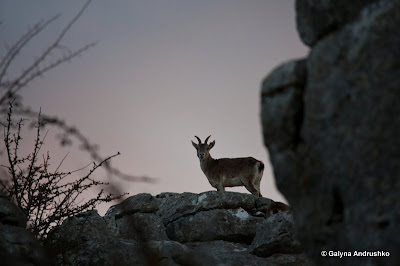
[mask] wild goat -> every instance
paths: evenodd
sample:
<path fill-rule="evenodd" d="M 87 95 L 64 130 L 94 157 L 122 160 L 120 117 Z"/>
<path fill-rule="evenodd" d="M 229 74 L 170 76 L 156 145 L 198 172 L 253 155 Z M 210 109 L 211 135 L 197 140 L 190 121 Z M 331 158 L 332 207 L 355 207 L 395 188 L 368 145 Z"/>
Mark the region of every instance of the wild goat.
<path fill-rule="evenodd" d="M 204 143 L 202 143 L 199 137 L 195 136 L 199 143 L 197 144 L 192 141 L 193 146 L 196 148 L 198 157 L 200 161 L 200 165 L 210 184 L 218 190 L 216 191 L 225 191 L 225 187 L 245 186 L 248 191 L 258 197 L 262 197 L 260 190 L 260 183 L 262 178 L 264 167 L 264 163 L 251 157 L 241 158 L 229 158 L 213 159 L 209 153 L 210 149 L 214 147 L 215 143 L 215 140 L 208 145 L 207 142 L 210 136 L 206 138 Z"/>

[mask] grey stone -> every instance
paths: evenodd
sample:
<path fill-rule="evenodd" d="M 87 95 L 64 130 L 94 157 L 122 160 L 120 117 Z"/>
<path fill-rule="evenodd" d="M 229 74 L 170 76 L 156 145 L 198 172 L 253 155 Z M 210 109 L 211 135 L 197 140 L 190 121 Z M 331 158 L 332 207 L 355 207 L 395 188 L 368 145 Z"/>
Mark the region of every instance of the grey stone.
<path fill-rule="evenodd" d="M 234 192 L 227 192 L 221 193 L 213 191 L 198 194 L 190 193 L 163 193 L 154 197 L 149 195 L 143 194 L 132 197 L 111 208 L 103 218 L 96 211 L 86 212 L 64 221 L 62 225 L 53 230 L 54 239 L 53 246 L 57 254 L 58 264 L 73 265 L 205 265 L 304 265 L 302 257 L 298 254 L 276 254 L 272 257 L 264 258 L 249 253 L 249 244 L 253 241 L 257 229 L 265 219 L 265 212 L 274 202 L 270 199 L 258 198 L 253 195 Z"/>
<path fill-rule="evenodd" d="M 65 220 L 61 225 L 55 228 L 49 233 L 51 238 L 56 242 L 58 239 L 62 239 L 64 243 L 65 242 L 71 243 L 88 241 L 99 236 L 114 236 L 113 230 L 110 230 L 109 226 L 104 218 L 99 215 L 97 211 L 89 211 L 84 213 L 83 213 Z"/>
<path fill-rule="evenodd" d="M 212 265 L 218 265 L 218 260 L 207 252 L 194 250 L 186 245 L 180 243 L 175 241 L 152 241 L 148 244 L 154 252 L 156 252 L 161 259 L 160 261 L 160 265 L 197 265 L 201 266 Z"/>
<path fill-rule="evenodd" d="M 258 257 L 253 255 L 248 252 L 248 245 L 240 243 L 234 243 L 226 241 L 218 240 L 217 241 L 197 242 L 193 242 L 185 244 L 195 252 L 193 253 L 206 253 L 211 256 L 215 258 L 220 264 L 225 265 L 263 265 L 267 265 L 265 259 Z"/>
<path fill-rule="evenodd" d="M 267 258 L 257 256 L 249 253 L 249 245 L 219 240 L 216 241 L 196 242 L 186 243 L 186 246 L 190 248 L 195 254 L 205 254 L 214 258 L 217 263 L 212 264 L 208 263 L 200 264 L 204 265 L 227 265 L 234 266 L 251 265 L 259 266 L 264 265 L 272 266 L 279 265 L 295 265 L 299 266 L 301 265 L 308 266 L 313 264 L 302 254 L 275 254 Z"/>
<path fill-rule="evenodd" d="M 256 199 L 256 206 L 255 211 L 257 212 L 249 212 L 254 216 L 259 216 L 258 214 L 260 213 L 262 217 L 266 217 L 267 216 L 271 206 L 272 205 L 274 204 L 274 201 L 270 199 L 261 197 Z"/>
<path fill-rule="evenodd" d="M 273 70 L 262 83 L 262 102 L 261 111 L 263 128 L 264 142 L 272 152 L 283 150 L 296 146 L 299 140 L 299 133 L 303 117 L 303 88 L 305 83 L 306 71 L 306 63 L 305 59 L 286 63 Z"/>
<path fill-rule="evenodd" d="M 176 194 L 178 193 L 164 193 L 157 196 L 160 207 L 156 214 L 162 217 L 162 220 L 165 226 L 179 218 L 194 214 L 198 212 L 216 209 L 231 209 L 242 208 L 247 211 L 252 213 L 257 211 L 256 205 L 257 197 L 251 194 L 231 192 L 225 191 L 227 192 L 208 191 L 200 194 L 188 193 Z M 267 204 L 271 201 L 267 198 L 263 204 Z"/>
<path fill-rule="evenodd" d="M 128 215 L 140 212 L 141 213 L 153 213 L 157 211 L 159 207 L 158 202 L 155 197 L 150 194 L 146 193 L 142 193 L 130 197 L 124 200 L 124 201 L 117 205 L 112 206 L 105 215 L 110 217 L 114 216 L 116 220 L 126 215 Z"/>
<path fill-rule="evenodd" d="M 314 265 L 312 261 L 303 253 L 299 254 L 275 254 L 267 258 L 268 263 L 265 265 L 278 265 L 297 266 L 310 266 Z"/>
<path fill-rule="evenodd" d="M 53 249 L 57 254 L 57 263 L 64 265 L 145 265 L 147 260 L 155 259 L 158 262 L 158 258 L 154 257 L 151 249 L 146 248 L 146 245 L 138 242 L 133 239 L 124 239 L 115 234 L 115 230 L 110 230 L 107 219 L 100 217 L 96 211 L 90 211 L 68 219 L 64 221 L 62 225 L 54 229 L 52 233 L 52 245 Z"/>
<path fill-rule="evenodd" d="M 166 234 L 164 225 L 161 221 L 160 217 L 154 214 L 150 213 L 136 213 L 134 214 L 125 216 L 120 219 L 116 220 L 116 224 L 118 228 L 119 233 L 119 237 L 132 240 L 139 241 L 148 241 L 153 240 L 158 241 L 165 240 L 169 240 Z"/>
<path fill-rule="evenodd" d="M 289 122 L 289 128 L 299 126 L 297 133 L 290 145 L 284 145 L 277 137 L 284 127 L 277 127 L 271 117 L 283 117 L 279 108 L 263 109 L 263 127 L 266 132 L 277 129 L 276 135 L 270 133 L 264 134 L 264 140 L 269 150 L 277 185 L 290 203 L 298 232 L 298 236 L 306 251 L 318 265 L 330 264 L 335 265 L 339 264 L 337 258 L 321 257 L 321 250 L 369 250 L 390 252 L 391 257 L 348 257 L 339 261 L 344 264 L 383 265 L 399 265 L 400 259 L 397 250 L 400 245 L 400 239 L 393 236 L 400 235 L 400 206 L 397 193 L 400 189 L 400 164 L 398 148 L 400 144 L 400 37 L 400 0 L 382 0 L 380 1 L 346 2 L 346 7 L 342 6 L 342 1 L 297 1 L 316 7 L 308 11 L 329 10 L 332 6 L 345 14 L 352 8 L 358 14 L 346 15 L 340 20 L 340 26 L 331 31 L 322 38 L 317 38 L 306 61 L 306 79 L 303 89 L 297 89 L 303 94 L 299 97 L 303 102 L 301 123 Z M 270 102 L 276 101 L 283 102 L 280 93 L 270 95 Z M 265 86 L 275 87 L 276 81 L 271 81 L 271 85 L 264 84 L 263 91 Z M 299 108 L 294 104 L 286 104 L 287 108 Z"/>
<path fill-rule="evenodd" d="M 9 225 L 4 225 L 0 224 L 0 257 L 2 258 L 1 265 L 51 265 L 51 259 L 45 251 L 40 245 L 40 244 L 33 236 L 33 235 L 22 227 L 13 226 Z"/>
<path fill-rule="evenodd" d="M 178 243 L 180 242 L 166 240 L 158 241 L 152 240 L 147 243 L 149 247 L 158 253 L 162 257 L 174 257 L 181 254 L 185 253 L 190 252 L 190 249 L 185 245 Z"/>
<path fill-rule="evenodd" d="M 202 210 L 221 209 L 232 209 L 241 208 L 247 211 L 249 211 L 256 207 L 256 201 L 259 198 L 251 194 L 231 192 L 229 191 L 222 192 L 212 191 L 207 192 L 198 194 L 198 200 L 197 204 L 202 207 Z"/>
<path fill-rule="evenodd" d="M 279 212 L 281 213 L 274 214 L 268 217 L 257 229 L 256 235 L 249 249 L 252 254 L 263 257 L 268 257 L 274 254 L 292 254 L 301 253 L 303 250 L 298 240 L 296 240 L 294 236 L 295 234 L 294 225 L 292 215 L 286 212 Z"/>
<path fill-rule="evenodd" d="M 5 193 L 0 191 L 0 223 L 3 224 L 11 225 L 25 228 L 26 226 L 26 218 L 24 214 L 20 208 L 19 208 L 14 204 L 6 197 Z"/>
<path fill-rule="evenodd" d="M 262 82 L 262 96 L 272 95 L 276 93 L 285 88 L 292 87 L 297 87 L 302 90 L 306 80 L 306 59 L 299 59 L 294 61 L 290 61 L 282 64 L 274 69 L 272 71 Z"/>
<path fill-rule="evenodd" d="M 255 217 L 251 216 L 248 212 L 241 208 L 236 209 L 224 210 L 217 210 L 203 211 L 189 216 L 183 217 L 169 224 L 166 228 L 166 232 L 170 239 L 180 242 L 207 241 L 214 240 L 225 240 L 234 242 L 251 243 L 255 235 L 257 224 L 264 220 L 263 218 Z"/>
<path fill-rule="evenodd" d="M 30 232 L 26 230 L 26 220 L 22 210 L 12 203 L 6 196 L 4 192 L 0 191 L 0 251 L 1 265 L 48 265 L 54 265 L 53 259 L 47 251 L 43 249 L 39 242 Z"/>
<path fill-rule="evenodd" d="M 197 212 L 200 207 L 197 202 L 198 195 L 193 193 L 181 193 L 183 194 L 175 193 L 163 193 L 156 196 L 159 203 L 160 208 L 157 210 L 156 214 L 163 218 L 162 219 L 164 226 L 175 220 L 183 216 Z"/>
<path fill-rule="evenodd" d="M 89 241 L 81 242 L 77 243 L 73 246 L 66 246 L 67 250 L 63 250 L 63 253 L 59 254 L 57 264 L 60 265 L 114 265 L 146 265 L 146 258 L 141 248 L 142 244 L 135 241 L 113 238 L 107 236 L 105 237 L 101 237 L 95 238 Z"/>
<path fill-rule="evenodd" d="M 319 40 L 329 34 L 339 29 L 344 25 L 352 20 L 356 19 L 362 9 L 369 4 L 378 1 L 376 0 L 354 0 L 350 2 L 345 0 L 326 0 L 322 1 L 318 0 L 296 0 L 296 17 L 297 27 L 301 40 L 307 45 L 312 46 Z"/>

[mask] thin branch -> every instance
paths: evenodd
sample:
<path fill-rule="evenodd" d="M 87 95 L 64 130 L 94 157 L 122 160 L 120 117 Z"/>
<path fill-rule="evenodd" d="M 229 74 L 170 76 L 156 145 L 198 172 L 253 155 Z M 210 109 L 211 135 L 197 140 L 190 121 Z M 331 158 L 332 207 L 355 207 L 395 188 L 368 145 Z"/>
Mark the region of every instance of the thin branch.
<path fill-rule="evenodd" d="M 26 87 L 29 83 L 38 77 L 41 76 L 50 70 L 51 70 L 61 64 L 71 60 L 71 59 L 76 57 L 78 56 L 89 49 L 93 47 L 97 44 L 96 42 L 86 45 L 74 52 L 70 52 L 70 53 L 57 60 L 49 65 L 42 68 L 38 68 L 38 70 L 33 72 L 33 69 L 25 79 L 21 78 L 20 82 L 17 83 L 15 87 L 11 87 L 13 90 L 11 94 L 12 95 L 13 95 L 19 92 L 22 88 Z"/>
<path fill-rule="evenodd" d="M 47 235 L 54 226 L 58 225 L 65 219 L 81 212 L 95 208 L 98 204 L 121 198 L 124 194 L 115 195 L 106 194 L 102 188 L 97 196 L 88 200 L 83 199 L 79 200 L 83 193 L 89 189 L 100 186 L 108 185 L 108 183 L 95 180 L 92 175 L 98 168 L 106 166 L 110 160 L 119 155 L 119 153 L 109 156 L 98 163 L 92 163 L 92 167 L 88 173 L 77 179 L 68 182 L 67 177 L 71 177 L 71 172 L 64 173 L 58 171 L 68 154 L 62 159 L 55 172 L 50 170 L 50 156 L 49 152 L 42 155 L 42 160 L 38 160 L 40 151 L 46 138 L 47 132 L 42 138 L 41 131 L 43 124 L 40 111 L 37 115 L 36 136 L 34 143 L 33 151 L 24 158 L 18 159 L 18 147 L 20 138 L 22 124 L 21 119 L 18 127 L 13 128 L 13 104 L 10 103 L 7 118 L 7 123 L 4 123 L 4 140 L 9 164 L 6 168 L 11 177 L 11 182 L 0 182 L 4 189 L 12 199 L 24 212 L 29 222 L 29 229 L 41 240 L 46 239 Z M 12 130 L 17 132 L 13 134 Z"/>
<path fill-rule="evenodd" d="M 6 73 L 9 67 L 13 61 L 20 52 L 26 45 L 28 43 L 36 36 L 41 32 L 50 24 L 60 17 L 60 15 L 57 15 L 43 22 L 38 22 L 33 28 L 28 30 L 25 34 L 23 34 L 19 40 L 17 40 L 15 44 L 11 46 L 11 47 L 6 54 L 2 59 L 0 63 L 0 85 L 2 81 L 2 80 Z"/>
<path fill-rule="evenodd" d="M 97 163 L 101 163 L 104 159 L 98 152 L 98 145 L 91 143 L 89 139 L 79 131 L 76 127 L 68 125 L 64 120 L 62 120 L 55 116 L 50 116 L 45 114 L 41 114 L 42 124 L 45 125 L 51 125 L 61 129 L 65 133 L 76 138 L 81 145 L 81 148 L 90 154 L 91 158 Z M 158 180 L 156 178 L 145 176 L 136 176 L 127 174 L 122 172 L 118 169 L 114 167 L 109 163 L 104 165 L 105 169 L 110 176 L 115 176 L 123 180 L 131 182 L 141 182 L 154 183 Z M 38 115 L 37 112 L 32 111 L 28 108 L 18 108 L 15 112 L 19 115 L 23 116 L 34 117 Z M 63 145 L 65 139 L 61 139 L 61 145 Z"/>
<path fill-rule="evenodd" d="M 61 64 L 80 54 L 94 45 L 94 43 L 87 45 L 80 49 L 63 57 L 55 62 L 46 67 L 41 70 L 39 69 L 39 65 L 44 62 L 50 53 L 60 45 L 60 43 L 64 37 L 77 20 L 79 19 L 92 0 L 88 0 L 79 11 L 61 32 L 52 44 L 48 46 L 46 50 L 24 71 L 8 86 L 7 91 L 0 99 L 0 105 L 4 103 L 4 101 L 9 99 L 13 97 L 20 89 L 27 86 L 29 82 L 30 82 L 39 76 Z M 14 55 L 5 60 L 7 67 L 2 70 L 5 76 L 5 72 L 12 60 L 14 60 L 16 55 Z M 26 44 L 26 43 L 30 41 L 32 37 L 36 36 L 37 33 L 30 38 L 27 38 L 27 42 L 22 42 L 23 46 L 18 49 L 14 49 L 18 53 Z M 35 69 L 38 69 L 36 72 Z"/>

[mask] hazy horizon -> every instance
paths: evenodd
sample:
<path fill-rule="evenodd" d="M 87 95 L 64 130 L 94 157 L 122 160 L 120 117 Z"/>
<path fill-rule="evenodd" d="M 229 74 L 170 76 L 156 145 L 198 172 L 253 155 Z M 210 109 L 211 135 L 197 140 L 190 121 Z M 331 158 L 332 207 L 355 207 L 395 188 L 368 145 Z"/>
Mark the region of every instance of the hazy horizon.
<path fill-rule="evenodd" d="M 100 153 L 105 156 L 121 151 L 121 156 L 114 159 L 112 164 L 122 171 L 131 175 L 157 177 L 158 183 L 130 183 L 115 178 L 109 182 L 116 182 L 132 195 L 144 192 L 155 195 L 164 192 L 189 192 L 198 193 L 215 189 L 209 184 L 200 167 L 191 140 L 195 141 L 194 134 L 203 139 L 209 135 L 216 143 L 211 153 L 214 158 L 251 156 L 264 162 L 266 166 L 261 187 L 262 196 L 278 201 L 286 201 L 276 188 L 267 151 L 263 144 L 260 120 L 260 83 L 270 71 L 284 62 L 306 56 L 309 50 L 300 41 L 296 31 L 294 5 L 294 0 L 277 1 L 210 0 L 204 1 L 161 0 L 116 2 L 101 0 L 93 1 L 80 19 L 68 33 L 61 49 L 75 49 L 94 41 L 99 41 L 96 46 L 71 62 L 60 66 L 32 84 L 22 92 L 25 104 L 43 112 L 63 118 L 71 125 L 76 125 L 91 141 L 100 145 Z M 12 70 L 17 72 L 32 61 L 56 36 L 86 1 L 56 2 L 50 0 L 32 1 L 3 0 L 0 4 L 0 34 L 3 47 L 12 44 L 31 26 L 41 19 L 47 19 L 61 12 L 61 17 L 24 50 Z M 54 165 L 69 151 L 67 167 L 78 168 L 91 162 L 90 158 L 76 148 L 61 149 L 50 141 L 49 149 L 54 158 Z M 249 192 L 243 188 L 227 188 L 227 191 Z M 100 213 L 104 212 L 111 204 L 100 207 Z"/>

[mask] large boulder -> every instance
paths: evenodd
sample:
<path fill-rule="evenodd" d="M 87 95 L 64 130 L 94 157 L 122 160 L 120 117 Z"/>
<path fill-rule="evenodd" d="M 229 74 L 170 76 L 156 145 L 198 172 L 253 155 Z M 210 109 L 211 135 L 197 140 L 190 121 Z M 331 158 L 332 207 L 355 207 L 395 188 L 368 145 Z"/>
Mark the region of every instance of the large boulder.
<path fill-rule="evenodd" d="M 146 262 L 146 258 L 142 245 L 134 239 L 127 239 L 124 237 L 118 237 L 118 229 L 117 224 L 100 216 L 96 211 L 89 211 L 68 219 L 64 221 L 62 225 L 55 228 L 51 233 L 53 250 L 57 255 L 57 263 L 60 265 L 139 265 Z M 150 254 L 151 250 L 146 249 Z M 122 235 L 126 236 L 128 232 Z"/>
<path fill-rule="evenodd" d="M 25 228 L 27 223 L 26 222 L 26 218 L 24 214 L 21 209 L 11 202 L 4 192 L 0 191 L 0 223 L 2 224 Z"/>
<path fill-rule="evenodd" d="M 298 240 L 294 238 L 295 234 L 293 220 L 292 216 L 286 212 L 280 212 L 265 219 L 262 224 L 258 227 L 256 235 L 250 247 L 250 252 L 258 256 L 267 257 L 277 253 L 288 254 L 292 254 L 301 253 L 303 250 Z"/>
<path fill-rule="evenodd" d="M 284 151 L 296 146 L 299 136 L 299 132 L 303 117 L 303 91 L 306 79 L 306 60 L 303 59 L 284 63 L 278 67 L 268 75 L 262 83 L 262 102 L 261 109 L 263 129 L 264 141 L 270 150 L 277 152 Z"/>
<path fill-rule="evenodd" d="M 7 266 L 22 265 L 53 265 L 52 257 L 42 248 L 39 242 L 30 232 L 25 229 L 27 222 L 22 210 L 12 203 L 6 195 L 6 194 L 0 191 L 0 251 L 1 265 Z"/>
<path fill-rule="evenodd" d="M 158 203 L 152 195 L 148 193 L 141 193 L 134 196 L 128 198 L 119 204 L 111 207 L 107 212 L 105 216 L 112 216 L 117 218 L 117 219 L 122 217 L 126 215 L 130 215 L 136 213 L 153 213 L 157 211 L 159 207 Z"/>
<path fill-rule="evenodd" d="M 340 28 L 352 20 L 356 19 L 363 7 L 373 2 L 377 2 L 377 0 L 354 0 L 349 3 L 349 1 L 343 0 L 326 0 L 322 1 L 318 0 L 296 0 L 296 15 L 297 27 L 301 40 L 307 45 L 312 46 L 319 40 Z"/>
<path fill-rule="evenodd" d="M 183 217 L 169 224 L 166 228 L 168 236 L 173 240 L 181 242 L 205 241 L 216 240 L 225 240 L 234 242 L 251 243 L 255 235 L 257 226 L 264 218 L 251 216 L 248 212 L 241 208 L 236 209 L 203 211 L 186 217 Z"/>
<path fill-rule="evenodd" d="M 190 193 L 162 193 L 156 196 L 160 206 L 158 210 L 156 211 L 157 215 L 161 216 L 164 224 L 166 226 L 170 223 L 183 217 L 197 213 L 201 211 L 205 211 L 217 209 L 234 209 L 241 208 L 255 215 L 262 210 L 272 202 L 270 199 L 262 198 L 258 198 L 252 194 L 236 193 L 232 192 L 218 193 L 214 191 L 212 192 L 207 192 L 198 194 Z"/>
<path fill-rule="evenodd" d="M 170 240 L 166 234 L 164 225 L 162 222 L 160 217 L 153 213 L 136 213 L 131 215 L 127 215 L 116 221 L 116 225 L 118 228 L 119 233 L 119 237 L 139 241 L 147 241 L 151 240 L 155 241 Z"/>
<path fill-rule="evenodd" d="M 329 264 L 400 265 L 400 258 L 397 251 L 400 244 L 399 234 L 400 210 L 398 195 L 400 188 L 400 162 L 398 150 L 400 146 L 400 47 L 400 0 L 362 1 L 347 2 L 345 7 L 338 1 L 299 1 L 297 17 L 304 15 L 299 10 L 299 5 L 312 5 L 317 10 L 335 7 L 339 13 L 347 14 L 340 21 L 340 27 L 334 27 L 322 38 L 317 38 L 307 59 L 286 63 L 272 72 L 270 76 L 296 77 L 299 81 L 295 90 L 284 78 L 280 83 L 268 76 L 263 84 L 262 107 L 264 141 L 269 150 L 278 187 L 288 200 L 292 208 L 299 237 L 306 250 L 318 265 Z M 380 251 L 379 256 L 353 256 L 340 259 L 332 256 L 321 257 L 321 251 Z M 301 35 L 310 29 L 299 22 L 299 31 Z M 272 121 L 274 116 L 287 120 L 280 123 Z M 288 66 L 305 64 L 305 68 Z M 276 137 L 282 133 L 283 141 Z M 301 94 L 294 97 L 294 90 Z M 283 110 L 290 110 L 289 115 Z"/>

